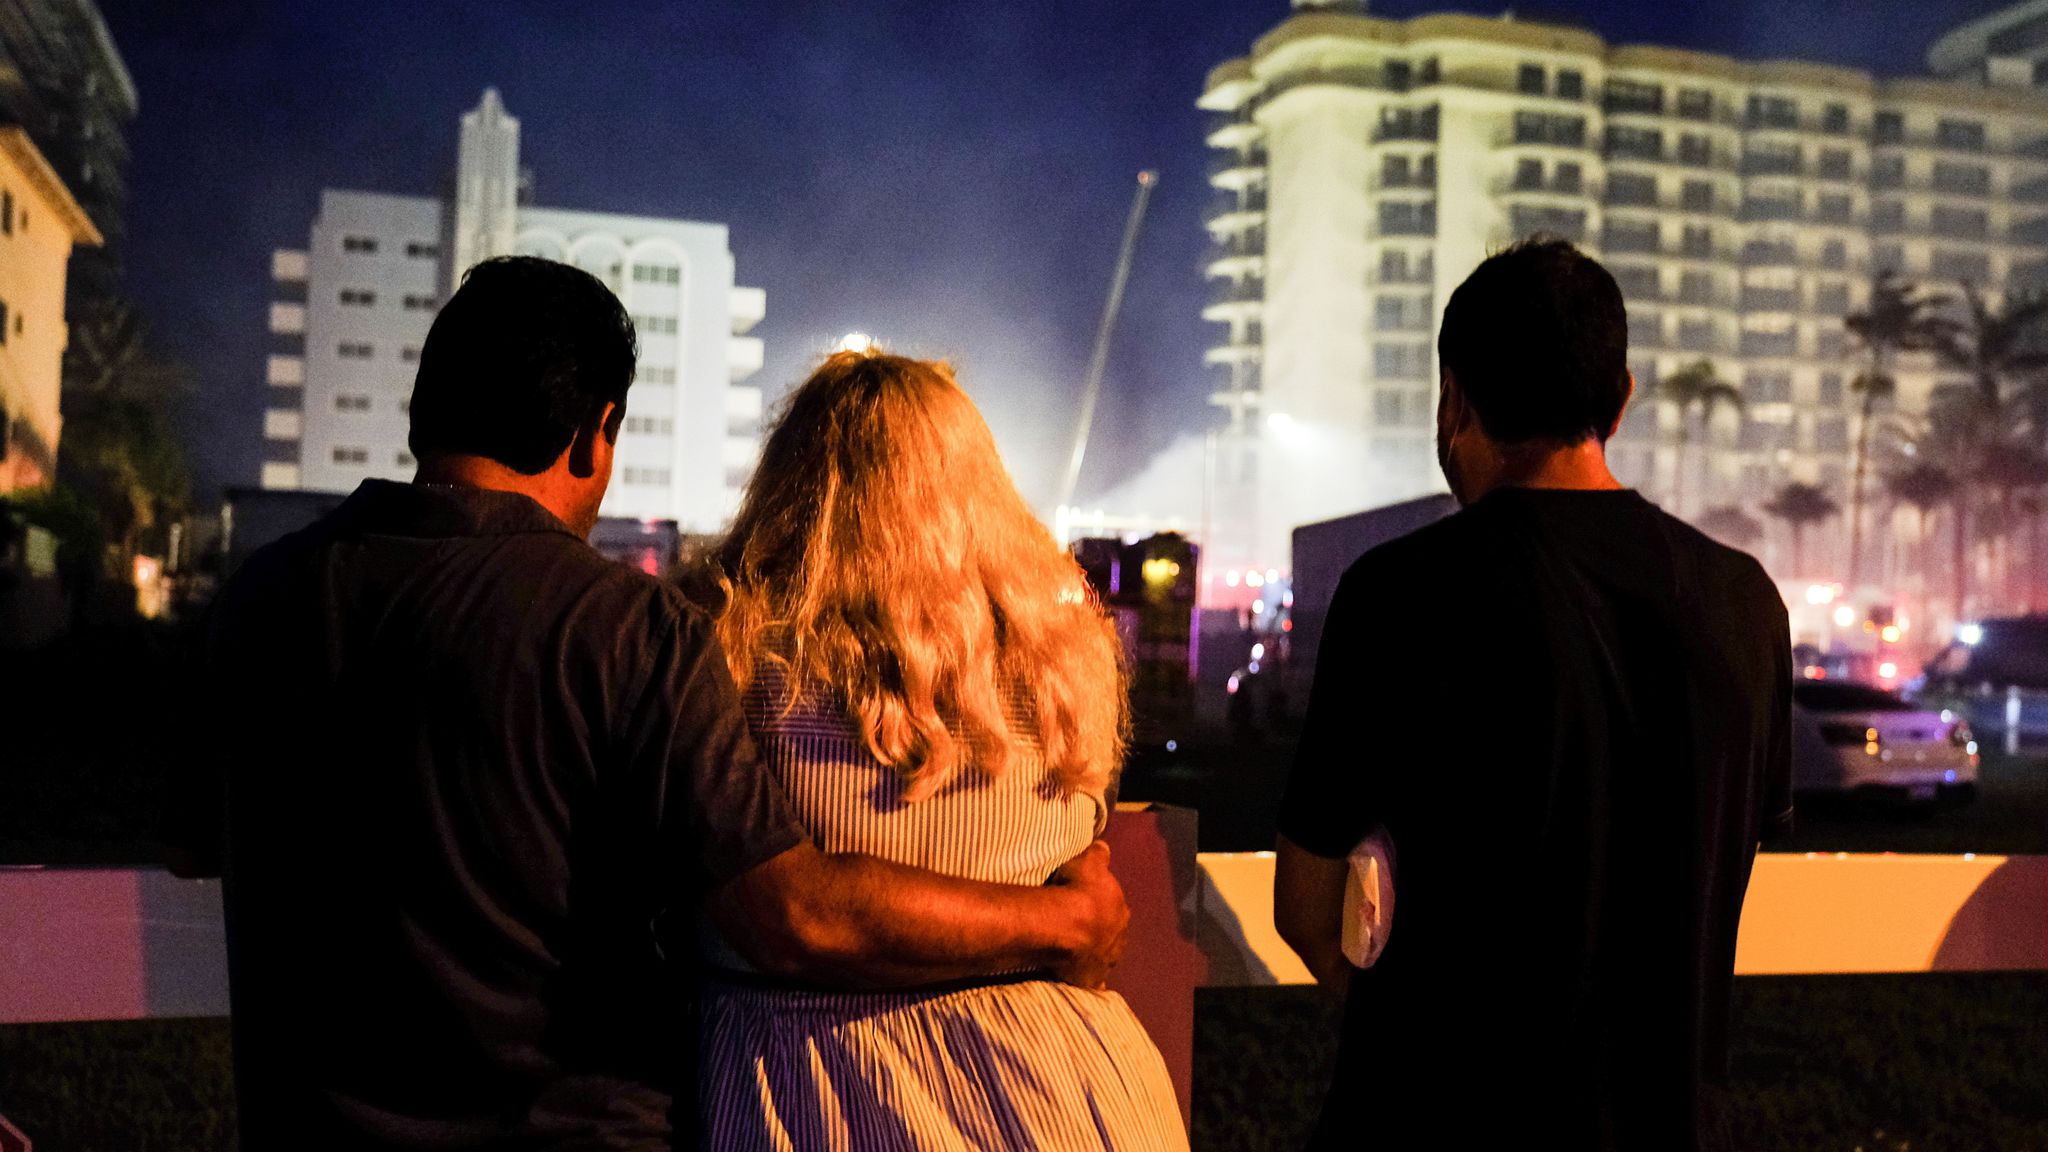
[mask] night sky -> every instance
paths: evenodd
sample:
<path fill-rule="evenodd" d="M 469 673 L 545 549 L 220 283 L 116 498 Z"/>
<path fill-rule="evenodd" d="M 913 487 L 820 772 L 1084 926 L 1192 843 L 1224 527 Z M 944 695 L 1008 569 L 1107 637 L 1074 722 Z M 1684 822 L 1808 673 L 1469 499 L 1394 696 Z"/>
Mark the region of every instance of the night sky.
<path fill-rule="evenodd" d="M 1056 0 L 800 3 L 789 0 L 496 0 L 490 3 L 100 0 L 142 96 L 133 142 L 130 286 L 146 317 L 199 380 L 183 415 L 201 491 L 254 482 L 259 451 L 271 249 L 303 246 L 321 187 L 438 195 L 453 161 L 458 116 L 495 84 L 523 125 L 522 164 L 535 171 L 539 205 L 713 220 L 730 224 L 741 282 L 768 290 L 763 385 L 773 399 L 842 331 L 868 330 L 896 350 L 951 357 L 994 425 L 1021 488 L 1041 505 L 1049 499 L 1137 170 L 1153 166 L 1162 176 L 1127 297 L 1083 492 L 1118 480 L 1175 437 L 1212 421 L 1200 351 L 1216 333 L 1201 321 L 1205 115 L 1193 106 L 1206 73 L 1288 15 L 1286 0 Z M 1926 45 L 1951 25 L 2000 6 L 1993 0 L 1593 0 L 1544 6 L 1617 42 L 1658 42 L 1749 57 L 1806 57 L 1898 74 L 1920 72 Z M 1501 7 L 1400 0 L 1373 6 L 1393 18 L 1449 9 L 1497 15 Z"/>

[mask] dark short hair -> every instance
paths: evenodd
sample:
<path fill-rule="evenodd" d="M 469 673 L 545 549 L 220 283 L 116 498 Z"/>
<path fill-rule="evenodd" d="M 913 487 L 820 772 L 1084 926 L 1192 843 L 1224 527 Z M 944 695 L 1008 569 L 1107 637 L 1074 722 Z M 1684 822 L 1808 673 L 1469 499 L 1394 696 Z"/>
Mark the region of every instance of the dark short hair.
<path fill-rule="evenodd" d="M 598 279 L 576 267 L 535 257 L 513 256 L 485 260 L 467 271 L 460 286 L 435 319 L 423 346 L 411 401 L 409 445 L 415 457 L 449 453 L 479 454 L 529 476 L 547 470 L 569 446 L 576 432 L 608 404 L 622 404 L 635 373 L 638 351 L 634 325 L 617 297 Z"/>
<path fill-rule="evenodd" d="M 1445 307 L 1439 338 L 1440 368 L 1453 377 L 1488 435 L 1507 444 L 1543 440 L 1569 443 L 1608 436 L 1628 399 L 1627 322 L 1622 295 L 1613 277 L 1602 265 L 1562 239 L 1534 237 L 1491 255 L 1454 291 Z"/>

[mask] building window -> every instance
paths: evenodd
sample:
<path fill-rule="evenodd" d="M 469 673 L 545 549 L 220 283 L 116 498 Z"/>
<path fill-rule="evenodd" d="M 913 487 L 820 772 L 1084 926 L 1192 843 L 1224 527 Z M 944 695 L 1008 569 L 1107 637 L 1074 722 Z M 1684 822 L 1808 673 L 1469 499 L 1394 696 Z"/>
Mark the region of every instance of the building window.
<path fill-rule="evenodd" d="M 1435 206 L 1433 201 L 1415 202 L 1390 201 L 1379 204 L 1379 230 L 1382 235 L 1430 236 L 1435 234 Z"/>
<path fill-rule="evenodd" d="M 1935 163 L 1933 170 L 1933 188 L 1939 192 L 1972 196 L 1983 196 L 1988 194 L 1990 187 L 1990 173 L 1988 167 L 1981 165 L 1950 163 Z"/>
<path fill-rule="evenodd" d="M 1888 144 L 1901 142 L 1904 138 L 1904 122 L 1902 113 L 1894 111 L 1882 111 L 1875 114 L 1872 131 L 1873 142 L 1879 144 Z"/>
<path fill-rule="evenodd" d="M 1518 159 L 1513 187 L 1518 190 L 1540 189 L 1543 185 L 1543 164 L 1540 160 L 1532 158 Z"/>
<path fill-rule="evenodd" d="M 1680 301 L 1689 304 L 1712 304 L 1718 302 L 1713 273 L 1702 270 L 1691 269 L 1681 272 L 1679 294 Z"/>
<path fill-rule="evenodd" d="M 1653 221 L 1618 220 L 1610 218 L 1606 223 L 1601 247 L 1611 252 L 1655 253 L 1660 248 L 1659 225 Z"/>
<path fill-rule="evenodd" d="M 676 369 L 672 366 L 643 366 L 639 368 L 636 377 L 637 382 L 658 385 L 673 385 L 676 381 Z"/>
<path fill-rule="evenodd" d="M 338 355 L 344 359 L 370 359 L 373 355 L 373 347 L 370 343 L 352 342 L 343 342 L 338 345 Z"/>
<path fill-rule="evenodd" d="M 1822 406 L 1840 406 L 1843 400 L 1843 378 L 1841 372 L 1822 372 L 1819 378 L 1818 401 Z"/>
<path fill-rule="evenodd" d="M 1898 231 L 1904 227 L 1904 202 L 1895 200 L 1881 200 L 1873 203 L 1871 217 L 1871 226 L 1873 230 L 1884 231 Z"/>
<path fill-rule="evenodd" d="M 1715 208 L 1715 198 L 1713 185 L 1709 181 L 1689 180 L 1683 183 L 1681 204 L 1684 209 L 1691 212 L 1712 212 Z"/>
<path fill-rule="evenodd" d="M 1937 123 L 1936 143 L 1943 147 L 1982 152 L 1985 146 L 1986 137 L 1985 126 L 1982 122 L 1951 120 L 1943 120 Z"/>
<path fill-rule="evenodd" d="M 672 434 L 673 423 L 672 418 L 645 416 L 636 417 L 628 416 L 625 422 L 625 432 L 640 434 L 668 435 Z"/>
<path fill-rule="evenodd" d="M 1585 119 L 1581 117 L 1528 112 L 1517 112 L 1514 123 L 1514 136 L 1516 144 L 1543 144 L 1567 147 L 1583 147 L 1585 143 Z"/>
<path fill-rule="evenodd" d="M 1895 244 L 1880 244 L 1873 249 L 1873 268 L 1879 272 L 1903 273 L 1909 270 L 1902 246 Z"/>
<path fill-rule="evenodd" d="M 431 295 L 418 295 L 408 294 L 403 297 L 403 307 L 410 311 L 429 311 L 438 306 L 438 299 Z"/>
<path fill-rule="evenodd" d="M 648 315 L 633 317 L 634 324 L 639 331 L 646 334 L 673 335 L 678 331 L 677 317 L 670 315 Z"/>
<path fill-rule="evenodd" d="M 334 447 L 331 453 L 331 461 L 336 464 L 367 464 L 369 457 L 368 450 L 360 447 Z"/>
<path fill-rule="evenodd" d="M 1822 131 L 1831 134 L 1846 134 L 1850 129 L 1849 111 L 1846 105 L 1834 103 L 1826 106 L 1823 112 L 1822 123 Z"/>
<path fill-rule="evenodd" d="M 1853 216 L 1853 197 L 1847 193 L 1823 193 L 1817 196 L 1815 214 L 1818 220 L 1829 223 L 1849 223 Z"/>
<path fill-rule="evenodd" d="M 368 395 L 356 394 L 338 394 L 334 397 L 336 411 L 347 412 L 368 412 L 371 408 L 371 399 Z"/>
<path fill-rule="evenodd" d="M 641 283 L 675 285 L 679 283 L 680 271 L 679 266 L 635 264 L 632 269 L 632 280 L 636 283 Z"/>
<path fill-rule="evenodd" d="M 1584 98 L 1584 79 L 1581 71 L 1562 69 L 1556 75 L 1556 96 L 1562 99 L 1579 100 Z"/>
<path fill-rule="evenodd" d="M 375 254 L 378 250 L 378 240 L 373 237 L 353 235 L 343 236 L 342 247 L 345 252 L 368 254 Z"/>
<path fill-rule="evenodd" d="M 1427 344 L 1407 343 L 1377 343 L 1374 347 L 1374 368 L 1376 377 L 1384 379 L 1428 379 L 1429 351 Z"/>
<path fill-rule="evenodd" d="M 1905 160 L 1903 156 L 1889 155 L 1874 158 L 1871 167 L 1871 184 L 1873 188 L 1890 189 L 1902 187 L 1905 182 Z"/>
<path fill-rule="evenodd" d="M 1703 89 L 1681 89 L 1677 96 L 1677 112 L 1680 117 L 1695 120 L 1711 120 L 1713 115 L 1713 98 L 1711 92 Z"/>
<path fill-rule="evenodd" d="M 1822 179 L 1837 180 L 1850 180 L 1853 176 L 1853 156 L 1848 150 L 1831 148 L 1820 151 L 1817 167 L 1818 174 Z"/>
<path fill-rule="evenodd" d="M 1689 257 L 1712 257 L 1714 253 L 1714 234 L 1711 226 L 1701 225 L 1686 225 L 1681 238 L 1681 253 Z"/>
<path fill-rule="evenodd" d="M 1757 95 L 1751 95 L 1748 104 L 1748 119 L 1751 126 L 1796 129 L 1799 125 L 1797 103 L 1789 98 Z"/>
<path fill-rule="evenodd" d="M 1610 269 L 1625 299 L 1657 299 L 1661 294 L 1661 290 L 1658 269 L 1653 265 L 1615 263 L 1610 265 Z"/>
<path fill-rule="evenodd" d="M 1655 206 L 1657 200 L 1658 186 L 1655 177 L 1640 174 L 1616 172 L 1610 175 L 1607 187 L 1607 200 L 1611 205 Z"/>
<path fill-rule="evenodd" d="M 630 485 L 667 486 L 670 482 L 671 472 L 667 469 L 629 467 L 624 469 L 624 481 Z"/>
<path fill-rule="evenodd" d="M 394 461 L 396 466 L 402 468 L 411 468 L 416 466 L 416 460 L 410 452 L 405 450 L 400 450 L 395 453 Z"/>
<path fill-rule="evenodd" d="M 439 252 L 436 244 L 421 242 L 409 242 L 406 247 L 406 256 L 410 258 L 430 259 L 438 257 Z"/>
<path fill-rule="evenodd" d="M 1833 270 L 1846 269 L 1848 261 L 1846 241 L 1836 238 L 1826 240 L 1822 245 L 1819 262 L 1822 267 Z"/>
<path fill-rule="evenodd" d="M 370 306 L 375 304 L 376 296 L 375 291 L 364 289 L 349 289 L 345 288 L 340 290 L 339 295 L 340 303 L 345 306 Z"/>
<path fill-rule="evenodd" d="M 1606 111 L 1611 114 L 1624 114 L 1661 115 L 1663 111 L 1663 89 L 1659 85 L 1620 79 L 1610 79 L 1607 83 L 1605 102 Z"/>
<path fill-rule="evenodd" d="M 1541 96 L 1547 92 L 1546 71 L 1540 64 L 1522 64 L 1518 71 L 1517 89 L 1521 94 Z"/>
<path fill-rule="evenodd" d="M 412 346 L 404 346 L 401 351 L 401 357 L 402 361 L 410 363 L 416 363 L 420 357 L 420 348 Z"/>
<path fill-rule="evenodd" d="M 1988 233 L 1988 214 L 1984 209 L 1955 207 L 1938 205 L 1933 208 L 1930 219 L 1931 229 L 1937 235 L 1950 238 L 1980 240 L 1985 238 Z"/>
<path fill-rule="evenodd" d="M 1688 133 L 1680 137 L 1678 154 L 1680 163 L 1693 166 L 1708 167 L 1714 165 L 1714 155 L 1710 139 L 1704 135 Z"/>
<path fill-rule="evenodd" d="M 1435 159 L 1433 154 L 1414 157 L 1403 154 L 1389 154 L 1382 159 L 1381 187 L 1386 188 L 1433 188 L 1435 183 Z"/>
<path fill-rule="evenodd" d="M 1518 238 L 1538 235 L 1555 236 L 1577 243 L 1583 242 L 1586 232 L 1586 212 L 1581 210 L 1523 205 L 1514 205 L 1510 212 L 1510 229 Z"/>
<path fill-rule="evenodd" d="M 411 401 L 409 396 L 398 401 L 398 408 L 401 414 L 410 416 Z"/>
<path fill-rule="evenodd" d="M 1796 175 L 1800 173 L 1802 164 L 1802 151 L 1798 145 L 1767 141 L 1753 141 L 1746 147 L 1743 157 L 1743 170 L 1745 174 L 1767 174 Z"/>
<path fill-rule="evenodd" d="M 1379 273 L 1379 281 L 1384 284 L 1414 283 L 1425 284 L 1433 282 L 1433 254 L 1428 252 L 1420 253 L 1417 259 L 1408 252 L 1396 248 L 1382 251 Z"/>
<path fill-rule="evenodd" d="M 1930 265 L 1930 273 L 1933 279 L 1959 281 L 1982 285 L 1989 279 L 1989 266 L 1988 257 L 1982 253 L 1938 249 L 1933 253 Z"/>
<path fill-rule="evenodd" d="M 1406 92 L 1413 84 L 1413 67 L 1407 60 L 1388 60 L 1385 64 L 1385 82 L 1388 89 L 1395 92 Z"/>

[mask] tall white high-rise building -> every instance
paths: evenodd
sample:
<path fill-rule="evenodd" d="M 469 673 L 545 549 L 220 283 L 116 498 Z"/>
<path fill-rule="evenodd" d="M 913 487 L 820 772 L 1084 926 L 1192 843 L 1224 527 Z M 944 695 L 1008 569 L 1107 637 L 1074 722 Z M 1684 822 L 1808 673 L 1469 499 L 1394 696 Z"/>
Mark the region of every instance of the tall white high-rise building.
<path fill-rule="evenodd" d="M 324 190 L 306 249 L 275 252 L 272 271 L 279 298 L 271 307 L 270 326 L 279 343 L 266 368 L 272 399 L 265 414 L 263 488 L 346 492 L 368 477 L 410 478 L 415 463 L 406 448 L 409 398 L 420 349 L 442 299 L 476 262 L 504 253 L 538 255 L 580 266 L 611 286 L 634 318 L 642 353 L 603 513 L 609 516 L 675 520 L 685 532 L 714 532 L 730 517 L 758 452 L 763 398 L 744 382 L 762 367 L 763 345 L 747 332 L 765 315 L 765 292 L 737 285 L 728 229 L 720 224 L 538 207 L 522 202 L 517 122 L 491 89 L 462 121 L 454 201 L 353 191 Z"/>
<path fill-rule="evenodd" d="M 1209 318 L 1221 327 L 1206 357 L 1221 379 L 1213 401 L 1230 413 L 1222 481 L 1237 486 L 1249 562 L 1285 568 L 1292 526 L 1441 490 L 1431 447 L 1437 368 L 1433 343 L 1447 296 L 1489 251 L 1538 231 L 1574 239 L 1610 267 L 1627 297 L 1638 398 L 1611 453 L 1619 473 L 1687 513 L 1730 504 L 1751 510 L 1784 482 L 1818 483 L 1844 503 L 1859 409 L 1848 384 L 1861 366 L 1842 319 L 1866 305 L 1873 276 L 1885 269 L 1932 289 L 1970 282 L 1996 300 L 2048 267 L 2048 97 L 2031 88 L 2035 70 L 2009 63 L 2048 21 L 2048 1 L 2019 6 L 2034 24 L 2017 19 L 1943 40 L 1930 63 L 1950 79 L 1890 79 L 1820 63 L 1739 60 L 1669 47 L 1610 45 L 1585 29 L 1449 14 L 1390 21 L 1365 14 L 1364 5 L 1297 1 L 1294 15 L 1210 75 L 1198 105 L 1214 113 Z M 1720 410 L 1706 431 L 1657 391 L 1660 378 L 1703 358 L 1744 395 L 1743 411 Z M 1951 375 L 1925 355 L 1900 363 L 1898 408 L 1915 413 Z"/>

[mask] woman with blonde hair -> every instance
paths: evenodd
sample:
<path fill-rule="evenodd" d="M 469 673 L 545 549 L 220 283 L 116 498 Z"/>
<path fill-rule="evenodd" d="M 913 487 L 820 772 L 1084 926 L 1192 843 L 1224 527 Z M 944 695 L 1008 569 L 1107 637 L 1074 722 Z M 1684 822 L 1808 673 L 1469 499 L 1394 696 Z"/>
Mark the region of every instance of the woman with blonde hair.
<path fill-rule="evenodd" d="M 1102 832 L 1124 743 L 1126 700 L 1117 636 L 1087 594 L 1081 571 L 1036 518 L 1005 472 L 989 429 L 945 364 L 847 351 L 830 357 L 788 400 L 717 560 L 724 601 L 717 626 L 758 744 L 822 849 L 857 852 L 977 880 L 1039 885 Z M 1123 999 L 1026 972 L 885 993 L 838 993 L 791 986 L 755 973 L 710 934 L 700 1083 L 706 1146 L 721 1149 L 1186 1149 L 1179 1111 L 1162 1059 Z"/>

